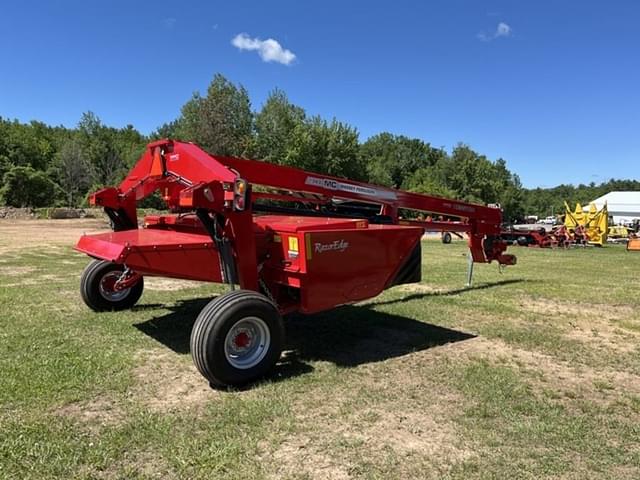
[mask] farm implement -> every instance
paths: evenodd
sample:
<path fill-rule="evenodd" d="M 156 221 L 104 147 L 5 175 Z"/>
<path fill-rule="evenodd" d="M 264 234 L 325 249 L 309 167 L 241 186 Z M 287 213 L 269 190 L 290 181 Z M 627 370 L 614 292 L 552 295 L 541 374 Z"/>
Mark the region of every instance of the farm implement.
<path fill-rule="evenodd" d="M 599 211 L 592 203 L 588 212 L 577 203 L 575 211 L 571 210 L 565 201 L 565 217 L 564 224 L 554 227 L 550 231 L 543 227 L 526 228 L 522 226 L 505 228 L 501 234 L 501 239 L 509 243 L 524 246 L 546 248 L 566 248 L 574 246 L 584 246 L 588 245 L 603 246 L 607 240 L 607 236 L 612 231 L 608 225 L 608 216 L 606 203 Z"/>
<path fill-rule="evenodd" d="M 575 211 L 572 211 L 565 201 L 565 218 L 564 225 L 570 234 L 576 234 L 582 231 L 586 237 L 587 242 L 592 245 L 602 246 L 606 243 L 609 229 L 608 216 L 608 209 L 606 203 L 599 211 L 594 203 L 590 204 L 589 210 L 583 209 L 580 204 L 576 204 Z"/>
<path fill-rule="evenodd" d="M 230 291 L 213 299 L 199 314 L 191 331 L 190 346 L 195 366 L 213 386 L 242 385 L 267 373 L 279 359 L 284 341 L 282 315 L 293 312 L 312 313 L 374 297 L 391 286 L 421 281 L 421 238 L 426 228 L 467 234 L 471 261 L 515 265 L 516 257 L 504 253 L 508 244 L 500 239 L 501 214 L 500 209 L 385 188 L 258 161 L 210 155 L 194 144 L 165 140 L 150 143 L 138 162 L 119 186 L 101 189 L 90 196 L 90 204 L 103 207 L 112 222 L 113 232 L 82 236 L 75 248 L 94 258 L 81 275 L 81 294 L 85 303 L 96 312 L 131 308 L 142 295 L 145 276 L 161 276 L 228 284 Z M 145 216 L 139 229 L 136 203 L 158 191 L 172 214 Z M 405 211 L 436 213 L 459 221 L 440 222 L 402 219 Z"/>
<path fill-rule="evenodd" d="M 587 245 L 588 237 L 583 227 L 578 226 L 571 232 L 563 225 L 555 227 L 549 231 L 542 227 L 531 228 L 527 229 L 522 227 L 517 228 L 513 227 L 509 227 L 503 230 L 501 234 L 501 239 L 511 244 L 523 246 L 545 248 L 567 248 L 571 246 L 582 245 Z"/>

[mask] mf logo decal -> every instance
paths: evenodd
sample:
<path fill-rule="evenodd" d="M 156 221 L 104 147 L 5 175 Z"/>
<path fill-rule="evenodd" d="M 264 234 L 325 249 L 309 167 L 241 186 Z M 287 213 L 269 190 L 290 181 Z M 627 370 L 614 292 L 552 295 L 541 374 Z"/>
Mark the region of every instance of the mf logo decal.
<path fill-rule="evenodd" d="M 459 211 L 464 212 L 472 213 L 476 211 L 475 207 L 468 205 L 461 205 L 456 203 L 452 203 L 446 202 L 442 204 L 444 208 L 447 208 Z"/>
<path fill-rule="evenodd" d="M 395 192 L 356 185 L 331 179 L 309 176 L 305 180 L 305 184 L 337 191 L 341 191 L 364 195 L 382 199 L 397 199 Z"/>
<path fill-rule="evenodd" d="M 320 243 L 318 242 L 314 243 L 314 253 L 323 253 L 328 251 L 332 251 L 343 252 L 349 247 L 349 243 L 343 239 L 339 239 L 332 242 L 326 243 Z"/>

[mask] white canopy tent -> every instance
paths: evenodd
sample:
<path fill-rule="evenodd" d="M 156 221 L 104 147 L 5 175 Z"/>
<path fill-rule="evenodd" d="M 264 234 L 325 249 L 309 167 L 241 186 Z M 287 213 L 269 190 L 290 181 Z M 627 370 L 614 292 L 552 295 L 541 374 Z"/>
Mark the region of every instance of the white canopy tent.
<path fill-rule="evenodd" d="M 634 219 L 640 219 L 640 191 L 614 191 L 600 197 L 592 201 L 599 210 L 606 203 L 608 207 L 608 215 L 613 218 L 613 224 L 631 223 Z"/>

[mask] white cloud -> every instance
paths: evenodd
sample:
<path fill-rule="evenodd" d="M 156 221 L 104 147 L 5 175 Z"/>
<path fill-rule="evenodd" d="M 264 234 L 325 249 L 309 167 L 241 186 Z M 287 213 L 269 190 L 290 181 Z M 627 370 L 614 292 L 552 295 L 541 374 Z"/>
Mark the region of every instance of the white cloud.
<path fill-rule="evenodd" d="M 502 36 L 506 37 L 511 35 L 512 31 L 511 27 L 507 24 L 503 22 L 500 22 L 497 27 L 496 31 L 494 35 L 496 38 Z"/>
<path fill-rule="evenodd" d="M 264 40 L 249 37 L 246 33 L 242 33 L 235 36 L 231 41 L 232 45 L 241 50 L 257 51 L 264 62 L 277 62 L 286 65 L 290 65 L 296 59 L 296 55 L 288 49 L 284 49 L 279 42 L 271 38 Z"/>
<path fill-rule="evenodd" d="M 507 24 L 501 21 L 497 26 L 495 32 L 481 32 L 477 34 L 477 38 L 482 41 L 488 42 L 501 37 L 508 37 L 512 35 L 512 28 Z"/>
<path fill-rule="evenodd" d="M 167 18 L 163 19 L 163 23 L 165 27 L 169 29 L 173 29 L 177 21 L 177 19 L 172 17 Z"/>

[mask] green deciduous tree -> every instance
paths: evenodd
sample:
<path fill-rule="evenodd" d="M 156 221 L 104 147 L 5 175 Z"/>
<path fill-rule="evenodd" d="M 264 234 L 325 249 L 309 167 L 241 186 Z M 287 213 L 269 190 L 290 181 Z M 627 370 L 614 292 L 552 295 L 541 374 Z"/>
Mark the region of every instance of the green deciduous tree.
<path fill-rule="evenodd" d="M 93 112 L 86 112 L 82 116 L 77 129 L 77 140 L 86 158 L 91 172 L 92 188 L 96 188 L 108 185 L 114 185 L 120 182 L 128 170 L 137 160 L 144 149 L 146 139 L 130 125 L 122 129 L 117 129 L 105 126 Z"/>
<path fill-rule="evenodd" d="M 493 163 L 484 156 L 478 154 L 466 145 L 460 144 L 453 151 L 451 156 L 441 156 L 433 166 L 418 169 L 410 178 L 405 187 L 413 191 L 446 197 L 456 198 L 479 203 L 499 203 L 503 208 L 505 221 L 522 218 L 524 210 L 522 204 L 522 188 L 519 178 L 508 170 L 506 163 L 502 158 Z"/>
<path fill-rule="evenodd" d="M 292 104 L 281 90 L 275 89 L 268 97 L 260 112 L 255 115 L 255 135 L 250 152 L 251 156 L 273 163 L 283 164 L 287 162 L 287 152 L 291 148 L 295 129 L 303 125 L 306 119 L 305 111 L 301 108 Z"/>
<path fill-rule="evenodd" d="M 466 145 L 460 144 L 454 148 L 451 156 L 453 165 L 449 182 L 452 189 L 456 191 L 464 200 L 479 202 L 497 202 L 497 195 L 495 189 L 492 164 L 486 157 L 479 155 Z"/>
<path fill-rule="evenodd" d="M 3 183 L 3 179 L 6 172 L 7 172 L 14 166 L 6 155 L 0 154 L 0 188 L 2 187 Z"/>
<path fill-rule="evenodd" d="M 4 155 L 11 164 L 21 166 L 30 166 L 36 169 L 44 170 L 52 159 L 55 149 L 51 138 L 53 129 L 40 122 L 32 122 L 29 124 L 21 124 L 17 121 L 10 122 L 0 119 L 0 136 L 2 139 L 0 142 L 0 155 Z"/>
<path fill-rule="evenodd" d="M 58 183 L 63 189 L 67 206 L 72 207 L 78 206 L 79 201 L 86 193 L 88 188 L 91 184 L 91 171 L 89 162 L 80 142 L 74 139 L 64 144 L 57 156 L 54 168 L 54 174 Z"/>
<path fill-rule="evenodd" d="M 450 168 L 451 161 L 448 157 L 444 157 L 430 167 L 424 167 L 417 170 L 405 183 L 406 188 L 411 191 L 418 193 L 422 193 L 447 198 L 459 198 L 459 193 L 449 186 L 448 178 L 449 178 L 448 172 Z"/>
<path fill-rule="evenodd" d="M 497 201 L 501 206 L 503 210 L 503 220 L 506 222 L 515 222 L 524 218 L 525 212 L 523 204 L 523 188 L 519 177 L 508 169 L 504 159 L 498 159 L 494 166 L 496 187 L 497 189 Z"/>
<path fill-rule="evenodd" d="M 335 176 L 356 179 L 366 179 L 366 173 L 358 154 L 358 134 L 356 130 L 334 119 L 330 123 L 318 117 L 314 117 L 295 127 L 291 134 L 291 139 L 288 143 L 283 163 L 316 172 Z"/>
<path fill-rule="evenodd" d="M 251 143 L 253 117 L 249 97 L 245 88 L 241 86 L 237 87 L 221 75 L 217 73 L 209 86 L 205 98 L 196 93 L 183 107 L 176 131 L 181 139 L 195 142 L 212 154 L 241 156 L 245 154 Z"/>
<path fill-rule="evenodd" d="M 596 185 L 562 185 L 552 188 L 524 189 L 517 175 L 510 171 L 504 159 L 493 161 L 462 144 L 457 145 L 450 154 L 419 139 L 383 132 L 360 144 L 357 129 L 345 123 L 311 116 L 289 100 L 284 92 L 278 89 L 271 92 L 260 111 L 253 113 L 247 91 L 217 73 L 203 96 L 197 93 L 183 106 L 180 117 L 159 127 L 150 138 L 173 138 L 194 142 L 214 154 L 252 157 L 275 163 L 303 168 L 311 171 L 446 197 L 458 198 L 483 203 L 501 203 L 505 220 L 516 220 L 527 214 L 547 215 L 563 211 L 563 201 L 586 203 L 612 190 L 640 190 L 640 180 L 612 180 Z M 0 118 L 0 187 L 11 204 L 55 203 L 56 193 L 34 199 L 25 192 L 16 191 L 17 185 L 38 186 L 46 192 L 52 180 L 61 185 L 66 204 L 76 205 L 87 191 L 86 180 L 88 170 L 92 189 L 108 185 L 117 185 L 141 154 L 150 139 L 129 125 L 123 128 L 107 127 L 93 112 L 86 112 L 75 129 L 49 126 L 37 121 L 26 123 Z M 12 183 L 6 189 L 1 182 L 6 176 Z M 28 169 L 15 171 L 16 166 Z"/>
<path fill-rule="evenodd" d="M 151 136 L 152 139 L 180 139 L 179 131 L 180 125 L 180 120 L 176 118 L 176 120 L 162 124 L 157 130 L 152 133 Z"/>
<path fill-rule="evenodd" d="M 369 138 L 360 148 L 361 161 L 365 164 L 369 180 L 374 183 L 394 188 L 400 188 L 406 185 L 417 170 L 435 165 L 439 159 L 447 154 L 440 149 L 435 149 L 421 140 L 409 138 L 402 135 L 398 136 L 385 132 Z"/>
<path fill-rule="evenodd" d="M 38 207 L 49 206 L 55 204 L 56 198 L 56 184 L 48 178 L 44 172 L 38 171 L 29 166 L 15 166 L 4 175 L 3 182 L 3 186 L 0 190 L 0 194 L 3 204 L 16 207 Z"/>

